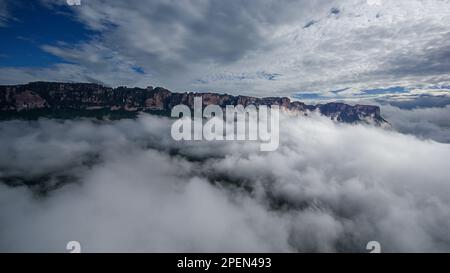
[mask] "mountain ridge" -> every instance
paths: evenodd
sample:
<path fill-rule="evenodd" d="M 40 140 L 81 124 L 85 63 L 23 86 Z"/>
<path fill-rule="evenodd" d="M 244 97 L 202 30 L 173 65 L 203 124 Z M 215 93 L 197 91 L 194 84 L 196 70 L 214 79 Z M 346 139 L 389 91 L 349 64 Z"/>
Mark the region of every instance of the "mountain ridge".
<path fill-rule="evenodd" d="M 194 97 L 201 96 L 203 101 L 203 106 L 214 104 L 224 107 L 228 105 L 241 105 L 245 107 L 249 105 L 278 105 L 282 109 L 305 114 L 316 111 L 338 122 L 353 123 L 374 123 L 379 126 L 388 122 L 382 117 L 378 106 L 357 104 L 351 105 L 339 102 L 330 102 L 325 104 L 309 105 L 299 101 L 292 101 L 286 97 L 267 97 L 261 98 L 241 95 L 235 96 L 226 94 L 186 92 L 182 93 L 172 92 L 162 87 L 151 87 L 143 88 L 122 86 L 113 88 L 94 83 L 80 83 L 46 82 L 40 81 L 16 85 L 0 85 L 0 118 L 4 119 L 19 118 L 29 119 L 42 117 L 57 118 L 68 118 L 80 116 L 94 116 L 98 118 L 106 116 L 113 116 L 113 118 L 123 118 L 136 116 L 139 112 L 147 112 L 155 114 L 169 115 L 172 107 L 179 104 L 185 104 L 192 109 Z"/>

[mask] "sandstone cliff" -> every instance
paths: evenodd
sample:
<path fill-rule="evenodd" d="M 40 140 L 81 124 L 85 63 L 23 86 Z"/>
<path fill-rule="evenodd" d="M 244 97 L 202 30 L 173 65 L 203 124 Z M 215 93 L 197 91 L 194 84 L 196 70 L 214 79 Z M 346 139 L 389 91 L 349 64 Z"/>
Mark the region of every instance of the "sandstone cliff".
<path fill-rule="evenodd" d="M 215 104 L 225 107 L 227 105 L 278 105 L 285 110 L 307 114 L 312 111 L 316 111 L 337 121 L 349 123 L 364 122 L 373 123 L 379 125 L 387 122 L 380 116 L 380 110 L 379 106 L 363 105 L 349 105 L 342 103 L 330 103 L 314 105 L 310 105 L 284 97 L 272 97 L 260 98 L 245 96 L 234 96 L 225 94 L 207 93 L 174 93 L 161 87 L 135 88 L 120 87 L 116 88 L 111 88 L 96 84 L 81 83 L 33 82 L 25 85 L 6 85 L 0 86 L 0 118 L 4 119 L 11 118 L 36 118 L 41 117 L 70 118 L 76 116 L 89 116 L 102 117 L 106 116 L 118 118 L 133 116 L 140 112 L 146 112 L 169 115 L 172 107 L 178 104 L 185 104 L 193 108 L 194 96 L 202 96 L 204 105 Z"/>

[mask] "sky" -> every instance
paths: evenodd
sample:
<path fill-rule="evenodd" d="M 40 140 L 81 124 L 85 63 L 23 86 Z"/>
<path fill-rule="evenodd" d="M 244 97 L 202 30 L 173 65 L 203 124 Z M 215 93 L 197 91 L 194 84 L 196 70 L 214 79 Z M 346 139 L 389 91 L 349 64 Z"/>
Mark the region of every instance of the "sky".
<path fill-rule="evenodd" d="M 110 86 L 163 86 L 174 91 L 207 91 L 258 96 L 287 96 L 300 99 L 329 99 L 370 98 L 391 95 L 447 95 L 450 89 L 450 0 L 398 0 L 294 1 L 194 0 L 190 1 L 130 0 L 81 0 L 81 6 L 71 6 L 64 0 L 0 0 L 0 84 L 13 84 L 39 80 L 95 82 Z"/>
<path fill-rule="evenodd" d="M 65 251 L 67 241 L 78 240 L 84 252 L 103 251 L 322 252 L 366 252 L 366 243 L 375 240 L 381 243 L 383 252 L 450 252 L 450 193 L 448 161 L 450 150 L 450 1 L 438 0 L 257 1 L 241 0 L 151 0 L 81 0 L 81 6 L 69 6 L 65 0 L 0 0 L 0 84 L 18 84 L 37 80 L 99 83 L 109 86 L 162 86 L 175 91 L 206 91 L 257 96 L 284 96 L 304 100 L 366 100 L 382 106 L 382 115 L 392 126 L 380 127 L 357 124 L 336 123 L 316 113 L 300 116 L 280 114 L 280 147 L 274 152 L 260 152 L 258 142 L 177 142 L 170 137 L 172 119 L 140 113 L 139 118 L 102 122 L 85 119 L 62 120 L 42 119 L 32 121 L 12 120 L 0 122 L 0 189 L 0 252 Z"/>

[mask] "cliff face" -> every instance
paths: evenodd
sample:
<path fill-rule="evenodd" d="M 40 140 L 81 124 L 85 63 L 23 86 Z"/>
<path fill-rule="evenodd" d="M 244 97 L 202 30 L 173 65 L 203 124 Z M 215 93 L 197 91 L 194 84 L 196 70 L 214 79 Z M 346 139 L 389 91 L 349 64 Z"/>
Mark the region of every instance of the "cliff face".
<path fill-rule="evenodd" d="M 35 82 L 23 85 L 0 86 L 0 117 L 4 118 L 21 117 L 39 116 L 56 117 L 68 117 L 92 113 L 96 115 L 113 115 L 118 113 L 133 114 L 143 111 L 153 113 L 169 114 L 173 106 L 183 104 L 193 108 L 194 97 L 201 96 L 205 105 L 214 104 L 224 107 L 228 105 L 279 105 L 282 109 L 306 114 L 311 111 L 318 111 L 322 114 L 337 121 L 349 123 L 368 122 L 380 125 L 387 122 L 380 116 L 380 107 L 368 105 L 357 105 L 353 106 L 342 103 L 332 103 L 313 105 L 309 105 L 296 101 L 291 102 L 289 98 L 281 97 L 274 97 L 260 98 L 245 96 L 233 96 L 225 94 L 205 93 L 173 93 L 166 89 L 159 87 L 155 88 L 149 87 L 145 89 L 124 87 L 112 88 L 102 86 L 97 84 L 77 83 Z M 60 115 L 64 112 L 68 115 Z"/>

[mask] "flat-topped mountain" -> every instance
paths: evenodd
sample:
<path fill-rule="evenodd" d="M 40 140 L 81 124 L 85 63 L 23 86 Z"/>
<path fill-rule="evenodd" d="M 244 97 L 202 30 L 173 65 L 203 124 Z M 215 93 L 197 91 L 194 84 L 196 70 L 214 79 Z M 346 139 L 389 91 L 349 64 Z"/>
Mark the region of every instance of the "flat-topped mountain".
<path fill-rule="evenodd" d="M 286 110 L 308 114 L 312 111 L 316 111 L 336 121 L 351 123 L 364 122 L 380 125 L 387 122 L 380 116 L 380 107 L 369 105 L 350 105 L 342 103 L 331 103 L 310 105 L 297 101 L 292 101 L 286 97 L 271 97 L 261 98 L 246 96 L 234 96 L 226 94 L 206 93 L 175 93 L 161 87 L 133 88 L 124 87 L 110 88 L 98 84 L 82 83 L 33 82 L 28 84 L 18 85 L 0 85 L 0 118 L 4 119 L 19 118 L 31 119 L 40 117 L 59 118 L 68 118 L 86 116 L 101 118 L 105 117 L 114 118 L 132 117 L 141 112 L 169 115 L 173 105 L 184 104 L 193 108 L 194 97 L 201 96 L 205 105 L 215 104 L 224 107 L 228 105 L 241 105 L 245 106 L 252 105 L 277 105 Z"/>

